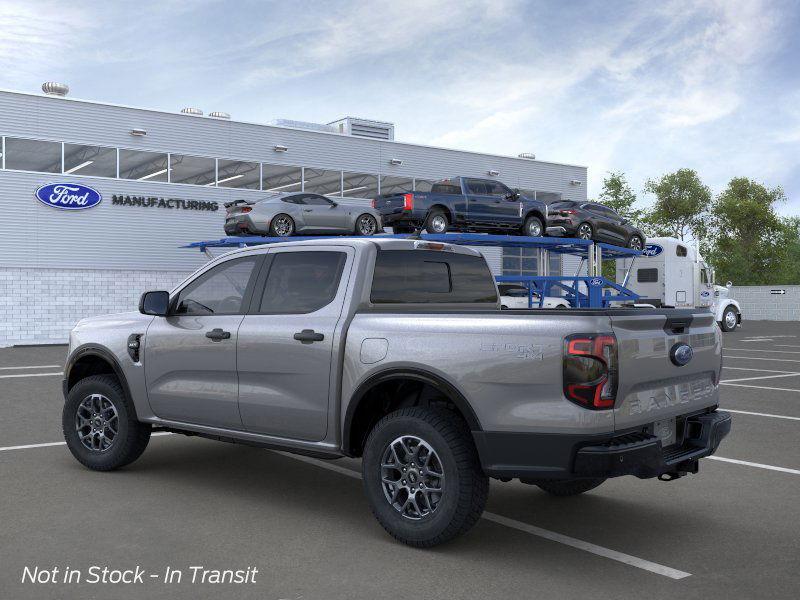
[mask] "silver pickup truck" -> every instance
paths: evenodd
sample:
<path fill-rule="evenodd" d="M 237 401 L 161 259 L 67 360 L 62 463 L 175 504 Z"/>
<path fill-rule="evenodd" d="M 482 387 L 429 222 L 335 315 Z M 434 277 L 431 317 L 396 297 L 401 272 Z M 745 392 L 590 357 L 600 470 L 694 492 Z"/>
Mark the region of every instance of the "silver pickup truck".
<path fill-rule="evenodd" d="M 467 531 L 480 517 L 487 499 L 490 477 L 505 481 L 517 478 L 560 497 L 586 492 L 611 477 L 626 475 L 667 480 L 698 471 L 698 460 L 713 453 L 730 429 L 730 415 L 717 410 L 721 357 L 720 332 L 709 311 L 641 308 L 501 311 L 495 280 L 481 255 L 470 249 L 422 240 L 341 238 L 291 242 L 236 250 L 209 262 L 172 291 L 145 292 L 137 312 L 83 319 L 71 333 L 64 383 L 63 431 L 69 448 L 78 461 L 95 470 L 111 470 L 131 463 L 142 454 L 154 429 L 329 458 L 362 456 L 363 482 L 373 513 L 390 535 L 412 546 L 432 546 Z"/>

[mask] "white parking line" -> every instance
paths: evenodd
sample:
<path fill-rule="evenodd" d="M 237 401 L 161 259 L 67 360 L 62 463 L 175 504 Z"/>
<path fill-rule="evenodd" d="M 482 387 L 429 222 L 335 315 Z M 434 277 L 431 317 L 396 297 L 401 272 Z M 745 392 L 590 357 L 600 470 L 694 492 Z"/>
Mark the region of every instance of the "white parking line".
<path fill-rule="evenodd" d="M 751 385 L 747 384 L 735 383 L 730 383 L 720 382 L 721 384 L 726 385 L 737 387 L 749 388 L 776 391 L 796 392 L 800 392 L 800 389 L 785 388 L 771 387 Z"/>
<path fill-rule="evenodd" d="M 35 365 L 33 366 L 27 366 L 5 367 L 0 367 L 0 370 L 20 370 L 24 369 L 55 368 L 59 368 L 64 365 Z"/>
<path fill-rule="evenodd" d="M 784 373 L 789 374 L 794 372 L 787 371 L 775 370 L 756 368 L 736 367 L 730 366 L 724 366 L 723 369 L 735 370 L 752 371 L 770 373 Z"/>
<path fill-rule="evenodd" d="M 790 420 L 795 420 L 800 421 L 800 417 L 770 414 L 771 413 L 762 413 L 729 409 L 730 408 L 722 407 L 725 412 L 748 415 L 764 417 L 783 419 Z"/>
<path fill-rule="evenodd" d="M 728 383 L 744 381 L 760 380 L 764 379 L 775 378 L 782 378 L 796 376 L 800 375 L 800 373 L 792 372 L 793 373 L 778 374 L 759 376 L 753 377 L 724 380 L 720 381 L 720 383 Z"/>
<path fill-rule="evenodd" d="M 0 447 L 0 452 L 5 451 L 9 451 L 30 449 L 50 447 L 67 445 L 65 441 L 54 442 L 34 444 L 4 447 Z M 171 432 L 156 432 L 151 434 L 151 437 L 173 435 Z"/>
<path fill-rule="evenodd" d="M 486 511 L 482 514 L 482 518 L 507 527 L 572 547 L 581 550 L 673 579 L 681 579 L 691 576 L 691 574 L 588 542 Z M 357 479 L 362 479 L 361 474 L 357 471 L 314 458 L 283 452 L 277 452 L 283 456 L 301 461 Z"/>
<path fill-rule="evenodd" d="M 800 363 L 800 360 L 792 359 L 765 358 L 753 357 L 737 356 L 733 356 L 725 355 L 723 357 L 724 360 L 731 359 L 757 360 L 763 361 L 778 362 L 783 362 Z"/>
<path fill-rule="evenodd" d="M 796 475 L 800 475 L 800 470 L 751 462 L 715 456 L 708 456 L 709 459 L 747 466 L 794 474 Z"/>
<path fill-rule="evenodd" d="M 800 351 L 792 351 L 774 350 L 770 350 L 747 348 L 727 348 L 728 350 L 735 351 L 755 352 L 768 353 L 794 354 L 800 354 Z"/>
<path fill-rule="evenodd" d="M 46 376 L 62 376 L 64 372 L 52 372 L 48 373 L 37 373 L 33 374 L 29 373 L 23 374 L 0 375 L 0 379 L 11 378 L 41 377 Z"/>

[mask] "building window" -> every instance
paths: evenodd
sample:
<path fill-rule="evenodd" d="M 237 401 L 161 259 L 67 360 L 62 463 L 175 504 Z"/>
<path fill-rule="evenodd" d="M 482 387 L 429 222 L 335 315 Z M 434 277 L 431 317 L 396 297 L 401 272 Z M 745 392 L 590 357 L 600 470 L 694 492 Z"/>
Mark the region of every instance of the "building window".
<path fill-rule="evenodd" d="M 412 178 L 389 176 L 380 176 L 380 194 L 399 194 L 413 191 L 414 183 Z"/>
<path fill-rule="evenodd" d="M 378 177 L 374 175 L 344 172 L 343 177 L 344 185 L 342 194 L 344 197 L 357 198 L 375 198 L 378 194 Z"/>
<path fill-rule="evenodd" d="M 302 169 L 298 167 L 280 165 L 262 164 L 262 190 L 273 192 L 298 192 L 302 190 Z"/>
<path fill-rule="evenodd" d="M 304 191 L 324 195 L 341 196 L 341 171 L 336 171 L 310 168 L 306 167 L 304 170 Z"/>
<path fill-rule="evenodd" d="M 176 183 L 211 186 L 215 184 L 216 168 L 216 160 L 212 158 L 200 157 L 176 154 L 170 154 L 170 183 Z"/>
<path fill-rule="evenodd" d="M 259 163 L 228 160 L 219 159 L 218 164 L 218 173 L 217 186 L 222 187 L 252 189 L 258 190 L 260 185 L 260 167 Z"/>
<path fill-rule="evenodd" d="M 515 275 L 534 276 L 539 274 L 538 263 L 538 250 L 529 248 L 513 248 L 503 247 L 503 275 Z"/>
<path fill-rule="evenodd" d="M 125 179 L 153 181 L 154 182 L 168 182 L 168 158 L 167 154 L 161 153 L 121 149 L 119 152 L 119 177 Z"/>
<path fill-rule="evenodd" d="M 5 137 L 5 169 L 33 171 L 49 173 L 62 173 L 62 143 Z"/>
<path fill-rule="evenodd" d="M 64 147 L 64 174 L 70 174 L 116 178 L 117 174 L 117 148 L 70 144 L 66 143 Z"/>

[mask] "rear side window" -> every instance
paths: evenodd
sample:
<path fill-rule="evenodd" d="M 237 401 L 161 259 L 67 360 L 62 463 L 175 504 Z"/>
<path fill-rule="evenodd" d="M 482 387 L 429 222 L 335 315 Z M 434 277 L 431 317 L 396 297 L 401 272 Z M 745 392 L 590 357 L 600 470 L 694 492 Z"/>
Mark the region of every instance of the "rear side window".
<path fill-rule="evenodd" d="M 442 180 L 433 184 L 431 188 L 431 193 L 458 195 L 462 194 L 460 184 L 458 181 L 450 180 Z"/>
<path fill-rule="evenodd" d="M 465 181 L 467 187 L 470 194 L 479 195 L 486 195 L 490 194 L 490 189 L 484 181 L 480 180 L 475 180 L 469 179 Z"/>
<path fill-rule="evenodd" d="M 646 268 L 644 269 L 638 269 L 637 274 L 637 282 L 642 283 L 653 283 L 658 281 L 658 268 Z"/>
<path fill-rule="evenodd" d="M 391 250 L 378 252 L 376 260 L 371 293 L 371 301 L 376 304 L 396 303 L 497 303 L 497 296 L 492 275 L 483 257 L 428 250 Z"/>
<path fill-rule="evenodd" d="M 303 251 L 275 253 L 266 281 L 259 307 L 259 314 L 300 314 L 313 312 L 329 304 L 335 297 L 346 258 L 346 253 L 331 251 Z"/>

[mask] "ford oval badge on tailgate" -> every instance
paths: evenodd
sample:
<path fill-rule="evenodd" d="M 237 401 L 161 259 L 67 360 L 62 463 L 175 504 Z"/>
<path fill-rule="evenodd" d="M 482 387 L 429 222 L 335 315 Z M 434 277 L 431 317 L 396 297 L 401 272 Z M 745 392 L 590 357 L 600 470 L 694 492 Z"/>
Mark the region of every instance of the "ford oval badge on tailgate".
<path fill-rule="evenodd" d="M 87 209 L 95 206 L 100 203 L 102 199 L 102 195 L 97 191 L 92 188 L 79 184 L 67 183 L 57 183 L 44 185 L 38 188 L 35 193 L 36 198 L 45 205 L 64 210 L 74 210 Z"/>
<path fill-rule="evenodd" d="M 672 348 L 670 352 L 670 358 L 673 363 L 678 366 L 684 366 L 692 360 L 693 356 L 693 350 L 691 346 L 685 343 L 677 343 Z"/>

